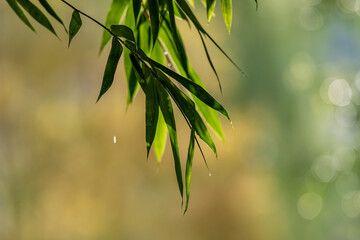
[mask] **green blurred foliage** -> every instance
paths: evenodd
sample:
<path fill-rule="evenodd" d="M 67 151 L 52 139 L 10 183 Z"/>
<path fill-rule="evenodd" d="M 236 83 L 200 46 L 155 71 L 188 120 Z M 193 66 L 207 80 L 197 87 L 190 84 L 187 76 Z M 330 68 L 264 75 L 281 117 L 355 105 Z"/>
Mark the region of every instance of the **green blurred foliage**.
<path fill-rule="evenodd" d="M 159 165 L 153 155 L 146 162 L 144 95 L 139 95 L 130 108 L 126 109 L 126 87 L 124 70 L 120 68 L 115 77 L 114 85 L 101 102 L 95 104 L 107 56 L 96 56 L 101 37 L 101 30 L 87 20 L 69 51 L 66 47 L 66 35 L 59 32 L 60 41 L 37 25 L 38 35 L 32 33 L 10 10 L 4 1 L 0 3 L 0 75 L 1 83 L 0 98 L 0 239 L 204 239 L 300 239 L 356 239 L 360 238 L 359 132 L 360 77 L 359 0 L 307 0 L 291 1 L 279 0 L 269 2 L 259 1 L 259 11 L 255 11 L 253 2 L 233 1 L 233 20 L 231 38 L 224 26 L 220 5 L 216 6 L 215 15 L 210 26 L 206 28 L 235 59 L 248 75 L 247 79 L 237 72 L 214 47 L 208 47 L 223 84 L 223 97 L 218 91 L 217 82 L 205 60 L 206 56 L 197 33 L 189 30 L 186 23 L 180 23 L 187 49 L 194 67 L 207 85 L 209 92 L 220 98 L 232 116 L 233 128 L 224 121 L 225 145 L 217 141 L 219 160 L 215 159 L 210 151 L 206 151 L 210 168 L 211 177 L 196 149 L 194 158 L 191 200 L 188 213 L 183 217 L 180 207 L 169 146 L 165 152 L 164 161 Z M 109 4 L 92 1 L 78 1 L 79 8 L 86 9 L 97 19 L 103 19 Z M 186 123 L 179 121 L 179 144 L 184 167 L 189 135 L 180 129 L 186 129 Z M 64 20 L 71 18 L 71 11 L 60 4 L 58 12 Z M 197 6 L 199 17 L 206 26 L 207 14 L 205 10 Z"/>

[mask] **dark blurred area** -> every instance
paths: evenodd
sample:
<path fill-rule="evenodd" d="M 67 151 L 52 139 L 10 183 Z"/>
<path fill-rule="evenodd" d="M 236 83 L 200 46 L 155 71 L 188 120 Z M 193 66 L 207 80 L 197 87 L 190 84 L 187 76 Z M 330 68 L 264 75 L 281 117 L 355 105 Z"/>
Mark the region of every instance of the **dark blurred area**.
<path fill-rule="evenodd" d="M 16 17 L 4 0 L 0 4 L 0 240 L 83 239 L 197 239 L 299 240 L 328 239 L 355 240 L 360 238 L 360 204 L 359 159 L 360 141 L 359 120 L 360 98 L 360 0 L 336 0 L 260 1 L 256 12 L 254 1 L 233 1 L 234 13 L 232 31 L 230 37 L 222 19 L 219 0 L 216 9 L 216 17 L 207 26 L 205 9 L 197 2 L 197 15 L 206 28 L 248 75 L 246 79 L 213 47 L 208 47 L 223 84 L 223 96 L 219 91 L 197 33 L 179 21 L 191 61 L 211 93 L 227 107 L 233 122 L 233 126 L 221 117 L 227 142 L 216 139 L 219 156 L 217 160 L 209 150 L 205 151 L 211 172 L 206 168 L 199 151 L 195 151 L 189 211 L 183 216 L 171 152 L 168 145 L 162 163 L 158 164 L 153 154 L 146 161 L 144 95 L 139 93 L 132 105 L 126 108 L 126 84 L 123 66 L 118 69 L 114 85 L 102 99 L 95 104 L 99 90 L 109 47 L 98 57 L 102 29 L 84 18 L 82 28 L 68 50 L 66 33 L 57 25 L 60 41 L 34 22 L 38 34 L 33 33 Z M 103 22 L 111 1 L 76 1 L 78 7 Z M 181 155 L 184 168 L 190 131 L 177 111 Z M 72 11 L 59 1 L 50 1 L 68 25 Z"/>

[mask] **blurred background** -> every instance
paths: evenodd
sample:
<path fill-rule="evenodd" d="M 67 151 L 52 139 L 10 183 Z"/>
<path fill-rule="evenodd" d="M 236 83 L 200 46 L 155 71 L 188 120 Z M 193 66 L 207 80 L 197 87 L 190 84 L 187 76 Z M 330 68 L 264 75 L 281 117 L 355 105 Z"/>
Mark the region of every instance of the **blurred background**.
<path fill-rule="evenodd" d="M 360 93 L 360 0 L 306 0 L 288 1 L 282 0 L 260 1 L 257 13 L 253 0 L 243 1 L 233 1 L 234 12 L 232 34 L 228 34 L 222 19 L 219 0 L 216 9 L 216 16 L 208 26 L 204 9 L 198 1 L 196 14 L 212 35 L 247 73 L 246 79 L 213 47 L 209 48 L 223 84 L 223 96 L 219 91 L 197 34 L 184 23 L 180 24 L 192 64 L 207 85 L 210 92 L 228 109 L 233 121 L 233 127 L 221 116 L 227 143 L 216 140 L 219 156 L 218 160 L 206 149 L 210 172 L 206 168 L 197 149 L 195 153 L 189 211 L 183 216 L 174 170 L 171 151 L 168 145 L 162 163 L 158 164 L 153 154 L 146 161 L 144 95 L 140 93 L 132 105 L 126 110 L 126 87 L 123 66 L 118 69 L 114 85 L 106 95 L 96 104 L 109 47 L 98 57 L 102 29 L 83 18 L 83 27 L 68 50 L 66 36 L 56 23 L 61 42 L 34 22 L 38 34 L 32 33 L 17 17 L 3 0 L 0 4 L 0 240 L 80 239 L 219 239 L 280 240 L 332 239 L 353 240 L 360 239 L 360 131 L 359 127 Z M 103 22 L 111 1 L 75 1 L 78 7 Z M 181 156 L 185 167 L 189 130 L 177 111 Z M 72 11 L 58 1 L 50 1 L 68 25 Z"/>

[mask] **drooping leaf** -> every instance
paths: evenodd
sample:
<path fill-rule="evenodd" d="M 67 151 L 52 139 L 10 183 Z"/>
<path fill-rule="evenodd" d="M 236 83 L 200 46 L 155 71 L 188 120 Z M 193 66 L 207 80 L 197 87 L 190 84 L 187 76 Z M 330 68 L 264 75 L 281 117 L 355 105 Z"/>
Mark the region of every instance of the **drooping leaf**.
<path fill-rule="evenodd" d="M 164 152 L 165 151 L 167 136 L 166 124 L 163 116 L 161 112 L 160 110 L 158 120 L 155 137 L 153 143 L 153 147 L 158 163 L 161 163 Z"/>
<path fill-rule="evenodd" d="M 214 11 L 216 0 L 206 0 L 207 15 L 207 19 L 209 23 L 210 21 Z"/>
<path fill-rule="evenodd" d="M 256 10 L 258 10 L 258 0 L 255 0 L 256 6 Z"/>
<path fill-rule="evenodd" d="M 106 19 L 105 24 L 106 27 L 110 27 L 112 25 L 119 24 L 120 21 L 124 13 L 126 8 L 129 3 L 129 0 L 113 0 Z M 111 37 L 111 36 L 108 31 L 104 29 L 100 48 L 100 53 L 109 41 Z"/>
<path fill-rule="evenodd" d="M 186 116 L 192 127 L 203 141 L 211 148 L 216 156 L 217 154 L 215 145 L 203 121 L 200 116 L 196 111 L 194 102 L 177 88 L 165 75 L 160 72 L 159 74 L 162 85 L 167 89 L 173 99 L 177 104 L 182 113 Z"/>
<path fill-rule="evenodd" d="M 142 0 L 133 0 L 133 10 L 135 22 L 137 19 L 141 8 Z"/>
<path fill-rule="evenodd" d="M 69 26 L 69 41 L 68 45 L 69 47 L 72 40 L 78 32 L 80 29 L 82 25 L 82 23 L 79 12 L 75 10 L 74 9 L 72 16 Z"/>
<path fill-rule="evenodd" d="M 222 93 L 222 87 L 219 77 L 215 68 L 212 61 L 209 53 L 205 42 L 201 33 L 199 32 L 198 32 L 202 42 L 207 58 L 210 65 L 217 79 L 220 90 Z"/>
<path fill-rule="evenodd" d="M 124 38 L 135 43 L 136 42 L 134 34 L 131 28 L 128 27 L 124 25 L 112 25 L 110 29 L 115 35 L 119 37 Z"/>
<path fill-rule="evenodd" d="M 159 105 L 156 93 L 156 90 L 154 89 L 154 85 L 153 81 L 157 79 L 150 78 L 148 83 L 146 87 L 147 87 L 146 98 L 146 140 L 147 152 L 147 156 L 148 158 L 149 154 L 156 132 L 156 129 L 158 121 L 159 111 Z"/>
<path fill-rule="evenodd" d="M 18 5 L 16 1 L 17 0 L 6 0 L 9 5 L 17 15 L 32 31 L 36 32 L 34 28 L 31 24 L 22 10 Z"/>
<path fill-rule="evenodd" d="M 48 0 L 39 0 L 40 3 L 50 15 L 60 23 L 64 28 L 67 33 L 67 30 L 63 22 L 59 16 L 58 16 L 54 10 L 47 1 Z"/>
<path fill-rule="evenodd" d="M 232 0 L 221 0 L 221 3 L 222 11 L 226 26 L 230 34 L 232 22 Z"/>
<path fill-rule="evenodd" d="M 152 34 L 153 40 L 153 44 L 154 46 L 157 39 L 159 31 L 160 22 L 159 17 L 159 7 L 158 0 L 148 0 L 149 11 L 150 15 L 150 19 Z"/>
<path fill-rule="evenodd" d="M 122 46 L 116 38 L 113 38 L 112 42 L 112 46 L 110 52 L 107 62 L 103 78 L 102 86 L 100 92 L 99 96 L 97 100 L 98 102 L 100 98 L 101 98 L 103 94 L 107 92 L 107 91 L 111 86 L 112 85 L 117 66 L 123 50 Z"/>
<path fill-rule="evenodd" d="M 181 196 L 183 199 L 183 185 L 181 165 L 178 146 L 177 133 L 173 109 L 170 98 L 168 94 L 162 86 L 157 82 L 155 82 L 156 91 L 158 96 L 159 103 L 161 111 L 164 117 L 165 123 L 166 123 L 170 139 L 173 155 L 177 180 L 178 185 Z"/>
<path fill-rule="evenodd" d="M 187 160 L 185 176 L 185 180 L 186 198 L 186 202 L 185 207 L 184 214 L 187 212 L 190 194 L 190 186 L 191 182 L 192 168 L 194 153 L 194 147 L 195 131 L 192 129 L 189 143 Z"/>
<path fill-rule="evenodd" d="M 47 18 L 35 5 L 28 0 L 17 0 L 17 1 L 33 18 L 43 26 L 46 28 L 55 35 L 57 36 L 57 35 L 49 20 Z"/>

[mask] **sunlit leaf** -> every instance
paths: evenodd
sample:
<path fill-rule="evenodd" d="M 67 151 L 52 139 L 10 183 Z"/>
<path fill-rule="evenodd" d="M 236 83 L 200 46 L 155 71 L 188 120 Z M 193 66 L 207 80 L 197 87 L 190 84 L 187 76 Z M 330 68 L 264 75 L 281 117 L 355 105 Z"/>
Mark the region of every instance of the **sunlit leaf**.
<path fill-rule="evenodd" d="M 221 0 L 222 11 L 226 26 L 230 34 L 232 22 L 232 0 Z"/>
<path fill-rule="evenodd" d="M 31 24 L 22 10 L 18 5 L 16 1 L 17 0 L 6 0 L 9 5 L 21 20 L 33 31 L 36 32 L 34 28 Z"/>
<path fill-rule="evenodd" d="M 110 27 L 112 25 L 118 24 L 120 21 L 124 13 L 126 8 L 129 3 L 129 0 L 113 0 L 110 8 L 106 18 L 105 25 L 106 27 Z M 109 41 L 111 37 L 107 30 L 104 29 L 103 32 L 101 44 L 100 49 L 100 53 Z"/>
<path fill-rule="evenodd" d="M 166 124 L 163 116 L 160 110 L 158 120 L 155 137 L 153 143 L 153 147 L 158 163 L 161 163 L 163 155 L 165 150 L 167 137 L 167 133 Z"/>
<path fill-rule="evenodd" d="M 42 25 L 55 35 L 56 35 L 56 33 L 50 22 L 44 14 L 32 3 L 28 0 L 17 0 L 17 1 L 33 18 Z"/>
<path fill-rule="evenodd" d="M 70 46 L 70 44 L 75 35 L 77 34 L 80 29 L 82 25 L 82 23 L 79 12 L 74 10 L 72 16 L 69 27 L 69 41 L 68 46 Z"/>
<path fill-rule="evenodd" d="M 134 42 L 136 42 L 134 34 L 131 28 L 128 27 L 124 25 L 112 25 L 110 29 L 116 36 L 127 39 L 128 40 Z"/>
<path fill-rule="evenodd" d="M 58 16 L 54 10 L 47 1 L 48 0 L 39 0 L 39 1 L 41 4 L 49 14 L 61 24 L 64 28 L 67 33 L 67 30 L 63 22 L 59 16 Z"/>
<path fill-rule="evenodd" d="M 214 11 L 216 0 L 206 0 L 207 15 L 207 19 L 209 23 L 210 21 Z"/>
<path fill-rule="evenodd" d="M 187 160 L 185 176 L 185 180 L 186 198 L 186 202 L 185 206 L 184 215 L 187 211 L 189 202 L 190 192 L 191 177 L 192 173 L 192 169 L 194 153 L 194 147 L 195 131 L 192 129 L 189 143 Z"/>
<path fill-rule="evenodd" d="M 159 17 L 159 9 L 158 0 L 148 0 L 148 4 L 149 8 L 150 16 L 151 27 L 153 40 L 153 44 L 154 46 L 157 39 L 159 31 L 160 22 Z"/>
<path fill-rule="evenodd" d="M 99 96 L 97 100 L 98 102 L 100 98 L 101 98 L 103 94 L 107 92 L 107 91 L 111 86 L 112 85 L 117 66 L 123 50 L 122 46 L 116 38 L 113 38 L 112 42 L 112 46 L 110 52 L 107 62 L 103 78 L 102 86 L 100 92 Z"/>

